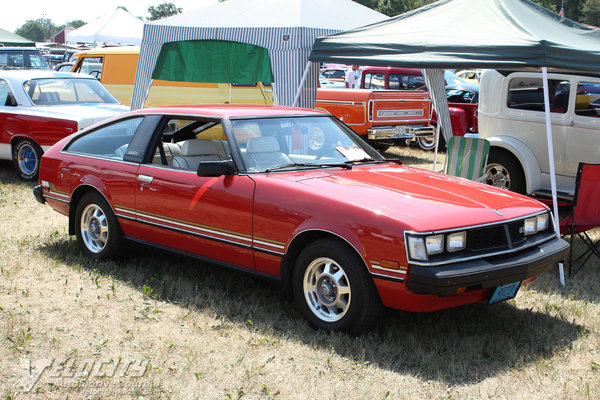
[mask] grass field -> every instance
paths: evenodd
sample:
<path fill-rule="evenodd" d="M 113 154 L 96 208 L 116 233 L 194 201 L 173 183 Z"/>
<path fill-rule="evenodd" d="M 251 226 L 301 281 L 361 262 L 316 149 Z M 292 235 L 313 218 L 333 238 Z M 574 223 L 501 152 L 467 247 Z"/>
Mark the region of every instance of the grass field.
<path fill-rule="evenodd" d="M 81 255 L 74 238 L 67 235 L 67 218 L 34 201 L 31 190 L 34 185 L 18 181 L 10 163 L 1 162 L 0 171 L 0 391 L 3 398 L 76 399 L 90 398 L 311 399 L 600 399 L 600 262 L 592 260 L 562 288 L 555 269 L 519 291 L 515 300 L 489 307 L 481 304 L 421 315 L 385 309 L 373 328 L 360 336 L 320 332 L 310 329 L 293 305 L 280 298 L 277 284 L 146 247 L 130 245 L 126 256 L 117 262 L 93 262 Z M 404 148 L 394 148 L 387 154 L 400 156 L 407 164 L 431 167 L 430 154 Z"/>

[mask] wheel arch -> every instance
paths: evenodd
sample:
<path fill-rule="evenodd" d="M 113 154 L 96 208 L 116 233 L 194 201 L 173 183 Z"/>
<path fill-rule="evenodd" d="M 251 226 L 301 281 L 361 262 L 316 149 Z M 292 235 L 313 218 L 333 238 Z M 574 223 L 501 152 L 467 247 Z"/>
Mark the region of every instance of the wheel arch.
<path fill-rule="evenodd" d="M 366 270 L 370 274 L 368 266 L 362 253 L 350 240 L 339 234 L 330 231 L 319 229 L 307 229 L 296 234 L 292 239 L 287 247 L 286 251 L 281 263 L 280 271 L 282 291 L 283 296 L 289 299 L 293 296 L 292 283 L 292 277 L 295 263 L 302 250 L 311 243 L 323 239 L 333 239 L 341 243 L 352 252 L 360 259 Z"/>
<path fill-rule="evenodd" d="M 75 235 L 75 216 L 78 204 L 85 194 L 92 192 L 95 192 L 102 196 L 109 206 L 114 214 L 115 212 L 110 202 L 102 191 L 96 187 L 90 184 L 81 184 L 72 192 L 69 203 L 68 228 L 68 235 Z"/>
<path fill-rule="evenodd" d="M 538 162 L 532 151 L 522 142 L 511 137 L 492 137 L 487 139 L 490 143 L 490 153 L 496 151 L 503 151 L 514 157 L 519 163 L 521 167 L 525 181 L 525 187 L 526 193 L 531 193 L 541 187 L 541 170 Z"/>

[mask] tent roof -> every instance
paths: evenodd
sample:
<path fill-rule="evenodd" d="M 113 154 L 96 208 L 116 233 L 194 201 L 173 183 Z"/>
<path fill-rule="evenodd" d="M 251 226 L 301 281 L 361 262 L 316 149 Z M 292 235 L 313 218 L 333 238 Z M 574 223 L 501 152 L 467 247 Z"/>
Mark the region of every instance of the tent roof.
<path fill-rule="evenodd" d="M 527 67 L 545 67 L 596 72 L 600 63 L 600 31 L 574 22 L 558 15 L 528 0 L 442 0 L 382 22 L 317 39 L 310 56 L 311 61 L 324 61 L 368 65 L 398 65 L 425 68 L 454 68 L 477 67 L 515 69 Z"/>
<path fill-rule="evenodd" d="M 35 46 L 34 42 L 21 36 L 3 29 L 0 29 L 0 44 L 7 46 Z"/>
<path fill-rule="evenodd" d="M 346 30 L 385 19 L 387 16 L 353 1 L 349 0 L 284 0 L 229 0 L 221 2 L 209 1 L 202 8 L 152 22 L 152 24 L 175 26 L 214 27 L 291 27 L 324 28 L 336 30 Z"/>
<path fill-rule="evenodd" d="M 71 32 L 67 33 L 66 38 L 67 42 L 84 42 L 88 43 L 99 42 L 103 42 L 125 44 L 140 44 L 142 39 L 144 22 L 122 9 L 117 9 L 113 12 L 103 16 Z"/>

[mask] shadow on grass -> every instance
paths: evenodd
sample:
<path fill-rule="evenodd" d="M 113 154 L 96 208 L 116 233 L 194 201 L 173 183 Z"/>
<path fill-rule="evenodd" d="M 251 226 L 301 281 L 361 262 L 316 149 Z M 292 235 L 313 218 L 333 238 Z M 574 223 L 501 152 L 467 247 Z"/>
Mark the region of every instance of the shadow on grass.
<path fill-rule="evenodd" d="M 15 185 L 32 188 L 37 185 L 37 181 L 24 181 L 19 178 L 14 168 L 12 161 L 4 160 L 0 160 L 0 184 L 8 184 Z"/>
<path fill-rule="evenodd" d="M 409 374 L 450 384 L 471 384 L 510 370 L 517 370 L 529 364 L 551 358 L 586 332 L 583 327 L 542 313 L 518 309 L 506 303 L 488 307 L 480 304 L 426 314 L 410 313 L 384 309 L 377 323 L 369 331 L 358 336 L 317 331 L 310 329 L 293 305 L 281 299 L 278 285 L 273 282 L 159 250 L 128 243 L 126 257 L 117 261 L 93 262 L 81 254 L 75 241 L 59 237 L 49 237 L 44 245 L 38 248 L 43 254 L 72 268 L 111 277 L 132 286 L 144 294 L 150 290 L 156 298 L 199 311 L 208 310 L 215 313 L 228 324 L 248 326 L 248 320 L 252 321 L 252 329 L 268 334 L 296 340 L 308 346 L 334 352 L 359 364 L 368 364 L 395 372 Z"/>

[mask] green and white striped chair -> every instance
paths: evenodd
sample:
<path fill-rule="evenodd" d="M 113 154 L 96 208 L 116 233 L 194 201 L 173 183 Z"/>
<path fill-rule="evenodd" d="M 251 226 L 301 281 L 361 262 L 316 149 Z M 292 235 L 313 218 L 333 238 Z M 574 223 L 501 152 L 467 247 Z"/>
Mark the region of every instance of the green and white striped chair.
<path fill-rule="evenodd" d="M 483 181 L 485 177 L 485 170 L 490 147 L 489 141 L 484 139 L 454 136 L 450 138 L 447 148 L 446 166 L 443 173 L 476 181 Z"/>

